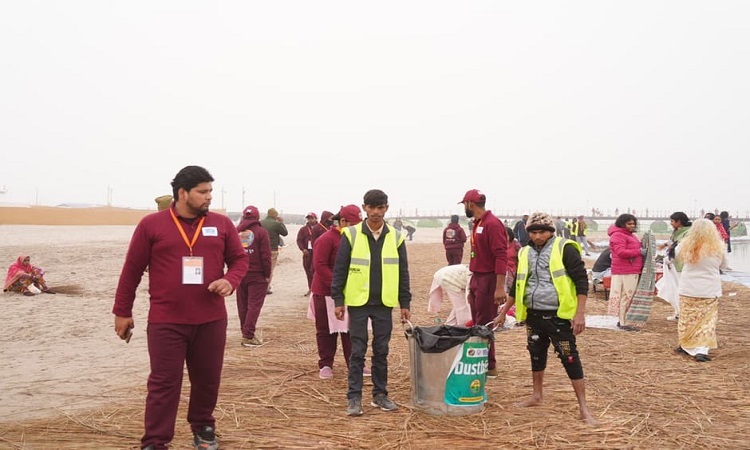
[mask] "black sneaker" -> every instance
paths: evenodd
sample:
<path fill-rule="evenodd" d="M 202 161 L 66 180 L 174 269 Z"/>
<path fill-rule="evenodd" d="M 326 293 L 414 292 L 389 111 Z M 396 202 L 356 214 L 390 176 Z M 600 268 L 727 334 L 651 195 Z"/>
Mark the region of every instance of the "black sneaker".
<path fill-rule="evenodd" d="M 352 398 L 348 400 L 347 413 L 348 416 L 359 416 L 363 414 L 361 398 Z"/>
<path fill-rule="evenodd" d="M 391 400 L 386 396 L 382 394 L 377 394 L 373 399 L 371 403 L 372 407 L 378 407 L 384 411 L 393 411 L 398 409 L 398 406 Z"/>
<path fill-rule="evenodd" d="M 195 449 L 200 450 L 219 450 L 219 445 L 216 439 L 215 432 L 215 428 L 207 425 L 202 427 L 200 431 L 194 433 L 194 438 L 193 445 Z"/>

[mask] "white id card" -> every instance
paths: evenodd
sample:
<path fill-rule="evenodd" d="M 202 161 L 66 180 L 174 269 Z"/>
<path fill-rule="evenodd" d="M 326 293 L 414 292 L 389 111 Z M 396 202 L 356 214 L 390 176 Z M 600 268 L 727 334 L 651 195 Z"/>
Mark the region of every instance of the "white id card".
<path fill-rule="evenodd" d="M 312 242 L 310 241 L 308 241 L 307 245 L 307 249 L 310 250 L 312 250 Z"/>
<path fill-rule="evenodd" d="M 203 284 L 203 257 L 182 257 L 182 274 L 183 272 L 182 280 L 183 284 Z"/>
<path fill-rule="evenodd" d="M 204 236 L 218 236 L 218 231 L 217 227 L 204 227 L 201 229 L 203 237 Z"/>
<path fill-rule="evenodd" d="M 483 227 L 482 226 L 478 226 L 476 230 L 477 234 L 482 234 L 483 230 Z"/>

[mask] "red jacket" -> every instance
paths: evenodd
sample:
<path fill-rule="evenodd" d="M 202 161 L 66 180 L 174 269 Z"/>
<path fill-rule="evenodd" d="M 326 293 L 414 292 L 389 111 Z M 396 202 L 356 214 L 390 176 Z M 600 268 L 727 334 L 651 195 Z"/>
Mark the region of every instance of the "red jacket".
<path fill-rule="evenodd" d="M 208 284 L 223 277 L 236 289 L 248 269 L 248 261 L 233 223 L 227 216 L 209 212 L 205 216 L 202 230 L 193 247 L 193 256 L 203 257 L 203 285 L 182 284 L 182 270 L 183 258 L 190 255 L 189 249 L 171 216 L 172 208 L 149 215 L 141 220 L 134 231 L 120 277 L 115 297 L 113 313 L 121 317 L 132 317 L 132 309 L 138 287 L 145 271 L 148 267 L 150 303 L 148 322 L 153 323 L 200 324 L 227 318 L 224 296 L 208 291 Z M 200 217 L 189 223 L 184 219 L 178 218 L 189 240 L 194 236 Z M 224 273 L 225 263 L 229 269 Z"/>

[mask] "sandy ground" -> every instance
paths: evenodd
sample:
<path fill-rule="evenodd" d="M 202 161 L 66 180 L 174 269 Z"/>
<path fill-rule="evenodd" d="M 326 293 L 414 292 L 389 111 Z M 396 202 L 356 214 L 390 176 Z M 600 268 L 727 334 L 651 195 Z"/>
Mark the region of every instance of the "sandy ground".
<path fill-rule="evenodd" d="M 134 309 L 135 331 L 131 342 L 126 344 L 115 336 L 111 311 L 116 285 L 134 226 L 84 226 L 0 225 L 0 260 L 11 264 L 22 252 L 31 255 L 33 264 L 45 268 L 49 286 L 76 286 L 81 288 L 82 294 L 39 295 L 30 298 L 14 293 L 1 293 L 0 309 L 5 317 L 10 317 L 0 335 L 0 360 L 5 361 L 0 382 L 3 400 L 0 404 L 0 422 L 48 417 L 100 405 L 117 399 L 112 391 L 124 384 L 143 385 L 147 377 L 148 357 L 144 332 L 148 308 L 148 274 L 145 274 L 139 289 Z M 281 252 L 274 283 L 275 292 L 268 297 L 258 325 L 260 338 L 264 338 L 264 326 L 287 307 L 304 305 L 306 299 L 301 296 L 307 289 L 301 266 L 301 255 L 294 241 L 299 226 L 291 225 L 286 247 Z M 229 339 L 237 340 L 239 324 L 236 312 L 235 296 L 226 298 L 229 317 Z M 420 230 L 417 243 L 440 242 L 440 230 Z"/>
<path fill-rule="evenodd" d="M 275 292 L 267 298 L 259 323 L 259 336 L 267 343 L 256 349 L 242 349 L 234 296 L 227 298 L 229 326 L 224 375 L 217 415 L 224 448 L 443 448 L 463 441 L 468 449 L 494 443 L 503 448 L 746 448 L 750 422 L 750 334 L 743 325 L 749 311 L 750 289 L 725 282 L 725 293 L 734 293 L 721 307 L 719 329 L 720 345 L 711 364 L 701 365 L 672 355 L 676 339 L 675 323 L 664 320 L 672 308 L 657 300 L 651 320 L 643 333 L 632 333 L 590 328 L 580 341 L 592 410 L 602 425 L 588 429 L 577 420 L 573 393 L 556 359 L 550 355 L 547 380 L 548 404 L 531 412 L 512 407 L 513 402 L 530 391 L 530 376 L 522 328 L 499 335 L 502 377 L 488 384 L 489 403 L 482 414 L 461 418 L 425 416 L 411 409 L 408 352 L 399 325 L 394 326 L 389 387 L 403 410 L 390 414 L 368 411 L 355 422 L 344 415 L 346 384 L 339 353 L 335 380 L 323 383 L 317 376 L 314 326 L 306 318 L 306 285 L 299 252 L 293 242 L 297 227 L 290 226 L 289 246 L 282 251 L 274 280 Z M 13 293 L 0 295 L 0 308 L 6 320 L 0 337 L 0 356 L 3 362 L 0 383 L 0 449 L 135 448 L 140 437 L 148 360 L 144 330 L 148 303 L 145 277 L 135 305 L 136 330 L 130 345 L 115 337 L 111 310 L 114 291 L 133 226 L 44 226 L 0 225 L 0 259 L 6 266 L 22 253 L 32 254 L 32 262 L 47 269 L 50 286 L 79 286 L 81 294 L 40 295 L 29 299 Z M 438 230 L 419 229 L 409 246 L 412 280 L 414 324 L 427 326 L 446 316 L 426 313 L 426 300 L 433 272 L 445 263 Z M 185 448 L 189 438 L 184 420 L 187 391 L 183 391 L 174 448 Z M 600 316 L 607 310 L 602 294 L 590 294 L 588 312 Z M 82 435 L 90 445 L 79 442 Z"/>

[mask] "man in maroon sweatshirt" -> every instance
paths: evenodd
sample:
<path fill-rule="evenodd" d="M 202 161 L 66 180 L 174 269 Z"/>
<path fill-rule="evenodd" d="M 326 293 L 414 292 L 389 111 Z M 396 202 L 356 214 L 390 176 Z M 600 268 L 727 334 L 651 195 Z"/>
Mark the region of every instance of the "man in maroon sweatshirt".
<path fill-rule="evenodd" d="M 132 314 L 136 291 L 144 272 L 148 268 L 150 302 L 147 336 L 151 370 L 148 380 L 144 423 L 145 431 L 140 444 L 143 449 L 165 449 L 173 437 L 185 362 L 190 376 L 191 390 L 187 418 L 193 432 L 195 448 L 217 449 L 213 411 L 216 405 L 221 375 L 226 337 L 227 315 L 224 297 L 229 296 L 240 283 L 248 268 L 248 261 L 233 223 L 228 217 L 208 211 L 212 197 L 212 175 L 200 166 L 188 166 L 180 170 L 172 181 L 174 202 L 170 208 L 144 217 L 135 229 L 122 270 L 113 307 L 115 331 L 120 338 L 128 341 L 135 325 Z M 225 263 L 229 269 L 224 273 Z"/>
<path fill-rule="evenodd" d="M 465 232 L 459 223 L 459 219 L 458 215 L 452 215 L 449 224 L 443 231 L 443 242 L 446 253 L 446 258 L 449 265 L 461 264 L 463 256 L 463 249 L 464 245 L 467 240 L 467 237 Z"/>
<path fill-rule="evenodd" d="M 302 296 L 306 297 L 310 295 L 310 289 L 312 282 L 314 270 L 312 262 L 313 256 L 313 230 L 317 223 L 317 215 L 313 212 L 309 212 L 306 216 L 307 223 L 299 229 L 296 239 L 297 246 L 303 254 L 302 264 L 307 278 L 308 289 L 307 293 Z"/>
<path fill-rule="evenodd" d="M 242 334 L 241 346 L 250 347 L 263 344 L 256 336 L 256 325 L 264 303 L 272 271 L 272 259 L 269 233 L 261 226 L 258 208 L 251 205 L 244 209 L 243 218 L 237 228 L 244 249 L 248 256 L 249 268 L 236 292 L 238 312 Z"/>
<path fill-rule="evenodd" d="M 331 285 L 334 265 L 341 238 L 341 231 L 335 225 L 331 225 L 329 230 L 316 239 L 313 255 L 313 262 L 315 269 L 312 287 L 312 309 L 314 313 L 316 332 L 316 339 L 319 357 L 319 378 L 324 379 L 329 379 L 333 377 L 332 369 L 337 346 L 337 335 L 341 335 L 341 344 L 347 368 L 351 351 L 351 341 L 348 331 L 341 328 L 346 328 L 346 323 L 335 319 L 334 310 L 335 306 L 331 297 Z M 360 208 L 355 205 L 342 206 L 337 215 L 332 216 L 332 220 L 337 220 L 342 228 L 355 225 L 362 221 Z M 339 330 L 332 330 L 332 325 Z"/>

